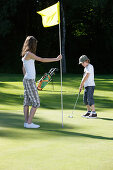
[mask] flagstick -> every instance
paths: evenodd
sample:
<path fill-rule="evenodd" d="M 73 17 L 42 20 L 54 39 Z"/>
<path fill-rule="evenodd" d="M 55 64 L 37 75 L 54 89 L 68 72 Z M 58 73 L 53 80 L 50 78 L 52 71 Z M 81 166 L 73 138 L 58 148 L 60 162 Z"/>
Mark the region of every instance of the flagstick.
<path fill-rule="evenodd" d="M 47 17 L 45 21 L 47 22 L 43 22 L 43 26 L 46 27 L 47 27 L 53 26 L 59 23 L 59 38 L 60 52 L 61 55 L 61 31 L 60 18 L 59 19 L 60 15 L 60 4 L 59 0 L 58 3 L 54 5 L 41 11 L 36 12 L 42 16 L 42 21 L 44 21 L 45 15 Z M 57 14 L 58 15 L 57 18 L 57 23 L 55 22 L 56 23 L 51 25 L 50 23 L 52 22 L 49 22 L 48 23 L 47 18 L 51 16 L 47 15 L 48 8 L 49 9 L 54 6 L 55 7 L 55 11 L 54 9 L 50 9 L 55 12 L 55 16 Z M 62 117 L 62 129 L 63 127 L 63 101 L 62 86 L 62 60 L 60 60 L 60 67 L 61 81 L 61 103 Z M 57 4 L 57 12 L 56 10 L 56 6 Z M 52 16 L 54 14 L 53 12 Z M 44 13 L 44 17 L 43 15 Z M 52 17 L 53 19 L 53 16 Z"/>
<path fill-rule="evenodd" d="M 60 60 L 60 68 L 61 82 L 61 103 L 62 117 L 62 129 L 63 127 L 63 100 L 62 87 L 62 60 Z M 59 22 L 59 39 L 60 51 L 60 55 L 61 53 L 61 26 Z"/>

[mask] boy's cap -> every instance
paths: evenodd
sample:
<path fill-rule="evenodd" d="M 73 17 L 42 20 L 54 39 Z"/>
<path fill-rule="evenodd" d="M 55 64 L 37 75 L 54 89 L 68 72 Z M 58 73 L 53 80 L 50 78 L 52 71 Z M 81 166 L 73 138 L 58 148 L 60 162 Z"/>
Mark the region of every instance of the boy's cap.
<path fill-rule="evenodd" d="M 80 64 L 86 61 L 86 60 L 90 60 L 89 59 L 86 55 L 82 55 L 79 59 L 79 64 Z"/>

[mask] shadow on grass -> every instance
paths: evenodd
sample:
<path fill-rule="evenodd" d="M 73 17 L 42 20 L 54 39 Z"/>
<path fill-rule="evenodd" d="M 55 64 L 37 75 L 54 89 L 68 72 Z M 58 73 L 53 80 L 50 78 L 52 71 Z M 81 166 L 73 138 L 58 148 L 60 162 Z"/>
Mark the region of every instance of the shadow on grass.
<path fill-rule="evenodd" d="M 0 113 L 0 126 L 1 128 L 0 133 L 0 137 L 16 139 L 28 139 L 39 140 L 37 139 L 43 140 L 44 138 L 44 140 L 49 137 L 49 138 L 68 137 L 75 137 L 75 138 L 79 137 L 86 138 L 90 138 L 102 140 L 113 140 L 113 137 L 95 136 L 97 135 L 81 133 L 76 132 L 72 132 L 71 129 L 77 131 L 78 128 L 79 130 L 79 127 L 73 126 L 69 124 L 64 124 L 64 128 L 61 128 L 61 124 L 59 123 L 46 122 L 45 120 L 41 119 L 40 118 L 40 122 L 41 128 L 39 129 L 27 129 L 23 128 L 23 119 L 24 119 L 22 115 L 13 114 L 9 113 Z M 34 119 L 37 121 L 37 118 Z M 8 129 L 5 129 L 6 128 Z"/>
<path fill-rule="evenodd" d="M 39 97 L 40 95 L 41 108 L 50 109 L 54 109 L 56 110 L 61 108 L 61 95 L 59 94 L 55 94 L 48 93 L 46 94 L 40 94 Z M 9 106 L 18 105 L 22 106 L 23 104 L 23 100 L 24 100 L 23 96 L 15 94 L 2 93 L 1 91 L 0 96 L 1 99 L 0 104 L 1 104 Z M 97 109 L 102 110 L 104 108 L 113 108 L 113 100 L 106 97 L 96 96 L 94 96 L 96 107 Z M 75 95 L 71 94 L 63 94 L 63 97 L 64 109 L 73 109 L 75 103 L 77 98 L 77 95 L 75 98 Z M 85 106 L 83 102 L 83 95 L 80 95 L 76 108 L 76 109 L 83 110 L 85 109 Z"/>
<path fill-rule="evenodd" d="M 113 91 L 113 75 L 95 75 L 96 90 L 107 91 Z M 70 86 L 73 87 L 79 88 L 80 83 L 82 79 L 82 75 L 72 74 L 65 74 L 67 75 L 63 75 L 63 86 L 70 87 Z"/>
<path fill-rule="evenodd" d="M 0 127 L 7 127 L 11 128 L 24 129 L 23 127 L 24 121 L 24 117 L 22 112 L 22 115 L 19 115 L 14 113 L 10 114 L 12 113 L 2 112 L 0 112 Z M 50 129 L 61 129 L 61 124 L 59 123 L 45 122 L 47 120 L 45 120 L 41 118 L 40 120 L 40 124 L 44 126 L 43 127 Z M 70 129 L 74 127 L 69 125 L 68 125 L 64 125 L 66 126 L 64 127 Z M 34 120 L 35 122 L 39 122 L 37 117 L 35 117 Z"/>
<path fill-rule="evenodd" d="M 6 74 L 2 73 L 4 74 L 0 73 L 0 81 L 3 82 L 22 82 L 23 80 L 23 76 L 24 78 L 23 74 Z M 38 73 L 36 80 L 38 81 L 42 76 L 39 74 Z M 58 75 L 58 77 L 59 77 L 59 76 Z M 60 79 L 59 78 L 59 80 L 60 80 Z"/>
<path fill-rule="evenodd" d="M 3 100 L 0 100 L 0 104 L 6 105 L 5 104 L 8 106 L 9 106 L 12 105 L 10 106 L 17 105 L 22 105 L 23 103 L 23 97 L 20 97 L 20 95 L 14 94 L 12 94 L 0 92 L 0 98 Z"/>
<path fill-rule="evenodd" d="M 113 119 L 109 118 L 104 118 L 98 117 L 98 119 L 109 121 L 113 121 Z"/>
<path fill-rule="evenodd" d="M 19 82 L 23 80 L 23 75 L 21 74 L 0 74 L 0 80 L 3 82 L 16 82 L 14 81 Z"/>
<path fill-rule="evenodd" d="M 95 79 L 96 85 L 97 86 L 96 89 L 101 90 L 113 91 L 113 87 L 112 84 L 113 80 L 113 76 L 111 75 L 95 75 Z M 78 89 L 82 78 L 82 73 L 81 75 L 77 74 L 66 74 L 64 75 L 63 76 L 63 86 L 70 87 L 70 86 L 73 87 L 78 87 Z M 22 82 L 23 80 L 23 75 L 21 74 L 0 74 L 0 81 L 5 82 Z M 54 83 L 55 83 L 60 86 L 60 77 L 59 75 L 55 75 Z M 41 76 L 39 73 L 37 76 L 37 79 L 35 80 L 39 80 Z"/>
<path fill-rule="evenodd" d="M 9 89 L 7 90 L 12 89 L 22 89 L 20 87 L 16 85 L 12 85 L 7 83 L 2 83 L 4 82 L 0 83 L 0 87 L 3 87 Z"/>
<path fill-rule="evenodd" d="M 58 91 L 54 91 L 46 89 L 43 90 L 45 91 L 40 92 L 41 106 L 42 108 L 55 109 L 60 109 L 60 100 L 61 98 L 59 89 Z M 111 91 L 113 91 L 113 84 L 112 86 L 113 76 L 111 75 L 96 75 L 96 90 Z M 20 98 L 20 95 L 17 95 L 5 93 L 0 92 L 0 98 L 2 99 L 0 102 L 2 104 L 6 104 L 10 105 L 17 104 L 22 104 L 23 102 L 23 98 Z M 71 74 L 67 74 L 63 76 L 63 86 L 66 87 L 70 87 L 71 84 L 71 87 L 79 87 L 80 81 L 82 77 L 81 75 Z M 95 102 L 96 106 L 100 108 L 113 108 L 113 100 L 111 100 L 106 97 L 96 96 L 94 94 Z M 73 94 L 63 94 L 64 105 L 64 109 L 72 109 L 76 98 Z M 7 74 L 0 74 L 0 77 L 1 81 L 9 81 L 18 82 L 22 81 L 23 75 Z M 12 85 L 8 85 L 7 83 L 0 83 L 0 86 L 10 89 L 10 88 L 15 89 L 20 88 L 20 87 Z M 77 106 L 78 109 L 82 109 L 83 104 L 83 100 L 81 94 Z M 57 75 L 55 79 L 55 83 L 60 86 L 60 77 Z M 60 94 L 53 94 L 57 92 Z M 46 91 L 49 94 L 45 94 Z M 41 76 L 39 75 L 38 75 L 39 77 Z M 22 92 L 21 90 L 20 94 Z"/>
<path fill-rule="evenodd" d="M 74 132 L 65 131 L 55 130 L 56 131 L 52 130 L 50 130 L 48 131 L 60 133 L 60 135 L 62 135 L 74 137 L 82 137 L 89 138 L 98 139 L 109 140 L 113 140 L 113 137 L 109 137 L 99 136 L 87 134 L 80 133 Z"/>

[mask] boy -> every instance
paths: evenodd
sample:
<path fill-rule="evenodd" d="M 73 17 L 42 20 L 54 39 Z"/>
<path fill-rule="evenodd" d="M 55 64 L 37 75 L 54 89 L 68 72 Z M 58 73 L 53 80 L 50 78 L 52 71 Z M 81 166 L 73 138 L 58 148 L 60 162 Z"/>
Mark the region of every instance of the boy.
<path fill-rule="evenodd" d="M 94 70 L 93 65 L 90 64 L 90 60 L 89 59 L 86 55 L 82 55 L 79 59 L 79 64 L 81 64 L 84 68 L 84 75 L 80 85 L 80 89 L 79 87 L 80 92 L 82 91 L 83 85 L 85 89 L 84 91 L 84 95 L 83 99 L 85 104 L 87 108 L 87 113 L 82 116 L 82 117 L 91 118 L 97 118 L 97 115 L 95 111 L 95 108 L 93 96 L 95 87 L 94 76 Z"/>

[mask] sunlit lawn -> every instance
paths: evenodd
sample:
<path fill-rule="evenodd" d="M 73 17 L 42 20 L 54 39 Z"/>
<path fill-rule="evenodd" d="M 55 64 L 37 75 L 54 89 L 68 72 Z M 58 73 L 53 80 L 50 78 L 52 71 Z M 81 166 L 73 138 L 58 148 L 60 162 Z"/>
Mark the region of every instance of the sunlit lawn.
<path fill-rule="evenodd" d="M 113 75 L 96 75 L 95 78 L 96 85 L 95 94 L 95 100 L 96 110 L 98 114 L 98 119 L 85 119 L 80 116 L 85 113 L 86 109 L 83 103 L 83 91 L 81 94 L 76 108 L 74 112 L 74 118 L 68 118 L 68 114 L 72 113 L 73 108 L 78 92 L 79 85 L 82 77 L 82 75 L 78 75 L 70 74 L 63 76 L 63 85 L 64 119 L 64 129 L 61 125 L 62 121 L 62 117 L 60 99 L 60 78 L 58 73 L 54 78 L 54 91 L 53 88 L 52 83 L 48 84 L 43 91 L 39 91 L 39 94 L 41 102 L 41 107 L 37 111 L 35 117 L 33 121 L 41 126 L 40 129 L 25 129 L 23 126 L 24 121 L 23 110 L 23 92 L 22 75 L 10 75 L 0 74 L 0 170 L 112 170 L 113 168 Z M 39 79 L 40 75 L 36 78 Z"/>

